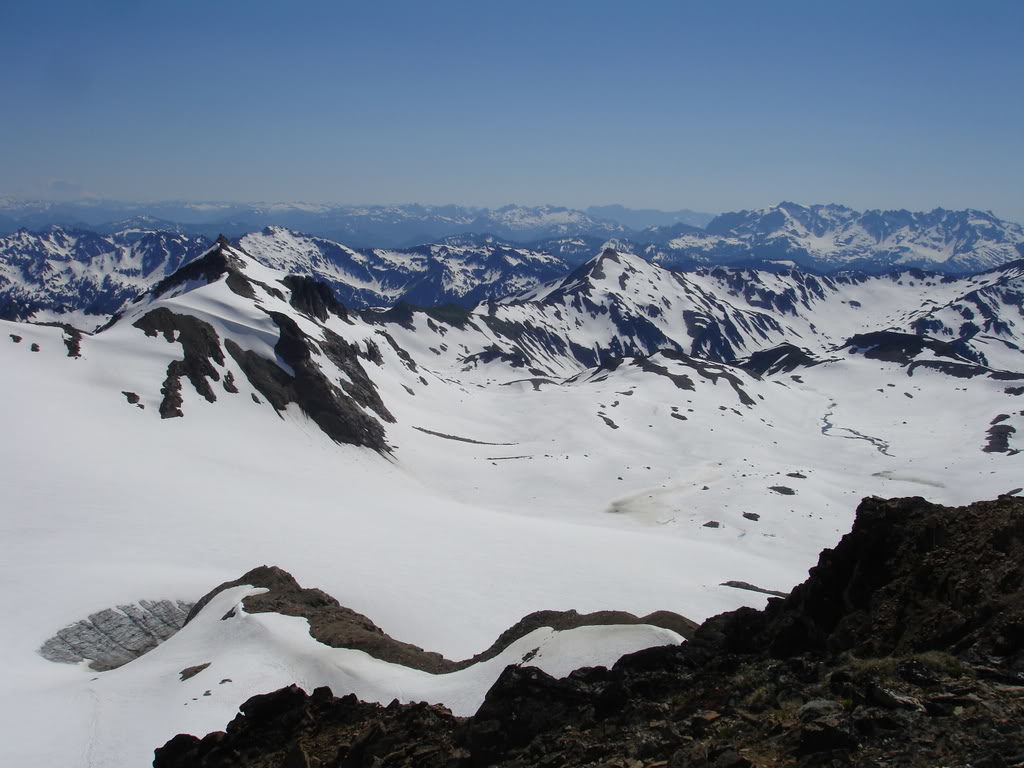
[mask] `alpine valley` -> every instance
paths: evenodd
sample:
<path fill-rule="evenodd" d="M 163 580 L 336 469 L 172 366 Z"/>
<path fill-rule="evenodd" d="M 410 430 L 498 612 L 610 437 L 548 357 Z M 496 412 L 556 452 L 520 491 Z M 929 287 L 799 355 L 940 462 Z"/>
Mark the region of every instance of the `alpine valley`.
<path fill-rule="evenodd" d="M 270 222 L 214 240 L 170 216 L 104 225 L 47 221 L 0 237 L 0 398 L 5 405 L 0 471 L 4 492 L 0 573 L 9 605 L 0 629 L 7 693 L 0 707 L 0 756 L 6 765 L 138 766 L 177 734 L 220 732 L 251 697 L 294 684 L 386 705 L 396 719 L 410 701 L 440 704 L 461 718 L 491 707 L 514 675 L 565 677 L 580 667 L 613 666 L 623 655 L 681 642 L 712 616 L 788 594 L 851 528 L 862 497 L 917 497 L 956 506 L 1021 493 L 1024 402 L 1024 232 L 978 211 L 872 212 L 785 203 L 770 209 L 637 229 L 578 211 L 505 209 L 506 231 L 472 234 L 494 211 L 410 242 L 349 245 Z M 384 725 L 328 749 L 338 760 L 326 763 L 288 740 L 273 765 L 359 765 Z M 779 621 L 814 610 L 807 585 L 748 624 L 766 637 L 791 637 Z M 857 526 L 912 513 L 934 527 L 949 521 L 924 503 L 886 506 L 876 498 Z M 854 562 L 881 569 L 854 534 L 841 559 L 821 560 L 820 579 Z M 436 750 L 390 762 L 382 746 L 377 765 L 432 765 Z M 947 573 L 935 600 L 954 594 L 965 616 L 969 605 Z M 471 742 L 497 761 L 494 737 L 477 730 Z M 187 738 L 164 751 L 199 765 Z M 721 635 L 739 648 L 743 629 L 732 619 Z M 857 596 L 840 590 L 831 604 L 853 611 Z M 263 765 L 237 749 L 225 764 Z M 488 764 L 468 751 L 450 765 Z M 245 734 L 243 723 L 213 741 Z M 705 640 L 722 621 L 696 631 Z"/>

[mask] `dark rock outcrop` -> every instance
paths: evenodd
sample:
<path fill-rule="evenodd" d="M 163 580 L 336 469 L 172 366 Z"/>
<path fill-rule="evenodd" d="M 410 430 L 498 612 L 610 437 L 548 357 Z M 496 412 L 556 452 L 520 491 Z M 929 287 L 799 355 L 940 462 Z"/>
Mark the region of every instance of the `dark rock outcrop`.
<path fill-rule="evenodd" d="M 225 342 L 226 349 L 243 370 L 251 384 L 280 412 L 290 403 L 295 402 L 319 428 L 336 442 L 366 446 L 383 453 L 389 451 L 382 424 L 361 406 L 368 408 L 386 422 L 394 421 L 358 360 L 358 349 L 324 328 L 325 341 L 319 344 L 305 334 L 290 316 L 271 311 L 270 315 L 281 332 L 274 351 L 295 373 L 291 375 L 275 362 L 262 357 L 250 350 L 244 350 L 230 339 Z M 313 354 L 324 355 L 348 376 L 349 380 L 336 387 L 313 360 Z"/>
<path fill-rule="evenodd" d="M 961 338 L 951 342 L 946 342 L 926 336 L 910 334 L 893 331 L 877 331 L 851 336 L 841 348 L 862 354 L 867 358 L 904 365 L 912 365 L 917 357 L 927 349 L 936 356 L 948 359 L 962 365 L 979 364 L 978 355 Z"/>
<path fill-rule="evenodd" d="M 331 314 L 347 320 L 348 314 L 345 308 L 339 303 L 328 285 L 309 276 L 289 275 L 281 281 L 291 292 L 289 302 L 294 308 L 323 322 Z"/>
<path fill-rule="evenodd" d="M 737 363 L 737 367 L 742 368 L 751 374 L 760 377 L 782 373 L 788 373 L 800 368 L 807 368 L 820 364 L 825 361 L 814 357 L 808 350 L 796 346 L 790 343 L 784 343 L 774 347 L 757 351 L 744 360 Z"/>
<path fill-rule="evenodd" d="M 353 695 L 335 699 L 328 688 L 317 688 L 310 696 L 294 685 L 281 690 L 249 699 L 225 732 L 215 732 L 201 739 L 185 734 L 177 736 L 155 752 L 154 766 L 188 766 L 192 768 L 224 768 L 244 765 L 253 768 L 311 768 L 315 766 L 346 768 L 365 765 L 414 766 L 425 768 L 447 768 L 452 757 L 465 753 L 455 745 L 454 737 L 457 721 L 445 708 L 425 704 L 380 706 L 361 702 Z"/>
<path fill-rule="evenodd" d="M 337 600 L 321 590 L 301 587 L 289 573 L 275 566 L 261 566 L 251 570 L 238 579 L 221 584 L 196 603 L 185 622 L 191 621 L 217 594 L 226 589 L 243 585 L 267 588 L 267 592 L 245 598 L 242 605 L 247 613 L 277 612 L 284 615 L 305 617 L 310 623 L 310 634 L 320 642 L 330 646 L 360 650 L 379 659 L 435 673 L 450 671 L 455 668 L 455 664 L 436 653 L 428 652 L 418 647 L 392 639 L 367 617 L 339 604 Z"/>
<path fill-rule="evenodd" d="M 304 617 L 309 621 L 311 637 L 331 647 L 356 649 L 382 660 L 437 674 L 455 671 L 495 657 L 516 641 L 537 629 L 547 627 L 557 630 L 566 630 L 584 626 L 649 624 L 673 630 L 685 637 L 691 637 L 697 624 L 673 612 L 660 611 L 641 617 L 621 611 L 601 611 L 585 614 L 574 611 L 540 611 L 529 614 L 501 634 L 488 649 L 468 659 L 454 662 L 438 654 L 392 638 L 365 616 L 339 604 L 337 600 L 321 590 L 301 587 L 291 574 L 276 566 L 261 566 L 251 570 L 238 579 L 220 585 L 196 602 L 185 622 L 191 621 L 215 596 L 225 589 L 245 585 L 267 588 L 267 592 L 243 599 L 243 607 L 247 613 L 277 612 L 284 615 Z"/>
<path fill-rule="evenodd" d="M 163 398 L 159 410 L 162 418 L 183 417 L 180 378 L 186 376 L 197 392 L 209 402 L 213 402 L 217 399 L 209 380 L 220 381 L 220 373 L 211 361 L 223 368 L 225 360 L 218 335 L 210 324 L 191 315 L 176 314 L 165 307 L 159 307 L 146 313 L 133 324 L 148 336 L 155 337 L 162 334 L 169 343 L 180 342 L 184 353 L 183 359 L 173 361 L 168 365 L 166 378 L 161 391 Z"/>

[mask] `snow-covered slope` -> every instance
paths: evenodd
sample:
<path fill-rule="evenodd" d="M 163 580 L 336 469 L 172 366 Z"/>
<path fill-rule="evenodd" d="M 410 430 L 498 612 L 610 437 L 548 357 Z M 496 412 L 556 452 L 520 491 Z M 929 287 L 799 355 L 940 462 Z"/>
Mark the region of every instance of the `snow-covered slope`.
<path fill-rule="evenodd" d="M 145 221 L 124 222 L 125 227 L 106 235 L 83 230 L 70 230 L 54 227 L 42 232 L 18 231 L 0 238 L 0 317 L 71 320 L 87 329 L 103 323 L 109 315 L 157 281 L 172 273 L 208 247 L 206 239 L 145 226 Z"/>
<path fill-rule="evenodd" d="M 649 237 L 657 243 L 643 250 L 653 260 L 672 266 L 688 266 L 701 263 L 733 263 L 759 261 L 786 261 L 821 270 L 858 269 L 875 272 L 896 267 L 915 267 L 935 269 L 954 274 L 964 274 L 1001 265 L 1024 257 L 1024 232 L 1020 225 L 998 219 L 989 212 L 973 210 L 952 211 L 937 209 L 929 212 L 889 211 L 875 210 L 860 212 L 838 205 L 801 205 L 785 202 L 771 208 L 722 214 L 707 224 L 704 231 L 690 230 L 659 236 L 656 231 Z"/>
<path fill-rule="evenodd" d="M 1020 310 L 1007 302 L 1016 284 L 1010 269 L 960 282 L 928 275 L 833 281 L 787 273 L 708 272 L 679 277 L 630 254 L 604 253 L 566 279 L 473 310 L 348 312 L 316 281 L 288 275 L 225 241 L 163 280 L 101 331 L 78 338 L 70 329 L 0 320 L 0 397 L 8 405 L 0 461 L 6 508 L 0 520 L 0 577 L 11 605 L 0 629 L 0 651 L 7 661 L 0 752 L 4 763 L 96 766 L 145 764 L 150 750 L 177 732 L 217 730 L 248 695 L 294 681 L 378 699 L 431 699 L 468 712 L 504 663 L 538 663 L 561 675 L 579 663 L 607 663 L 626 650 L 679 639 L 651 625 L 537 632 L 486 663 L 442 676 L 317 641 L 302 617 L 248 611 L 239 601 L 256 590 L 244 584 L 221 593 L 183 630 L 141 658 L 108 672 L 48 661 L 36 651 L 60 629 L 105 609 L 150 600 L 192 601 L 259 564 L 277 564 L 371 619 L 391 636 L 455 658 L 470 658 L 524 616 L 540 609 L 625 610 L 641 617 L 663 608 L 698 621 L 739 604 L 763 605 L 766 595 L 722 585 L 730 581 L 787 591 L 847 528 L 861 495 L 918 495 L 956 504 L 1018 488 L 1024 423 L 1024 365 L 999 372 L 964 354 L 977 337 L 927 339 L 909 332 L 922 307 L 956 307 L 973 291 L 1002 319 Z M 183 682 L 182 669 L 211 665 Z M 1017 320 L 1005 338 L 1020 345 Z"/>
<path fill-rule="evenodd" d="M 456 324 L 469 329 L 468 338 L 458 340 L 462 353 L 453 358 L 463 369 L 499 360 L 539 375 L 566 376 L 616 357 L 648 354 L 666 348 L 709 360 L 733 362 L 782 343 L 794 344 L 824 358 L 853 335 L 878 330 L 936 334 L 947 340 L 961 338 L 978 363 L 1016 370 L 1023 368 L 1017 343 L 1021 316 L 1019 294 L 1020 266 L 1012 265 L 975 276 L 958 278 L 911 270 L 871 276 L 850 274 L 818 276 L 787 268 L 760 270 L 723 267 L 703 268 L 686 273 L 672 272 L 635 255 L 606 250 L 566 276 L 516 295 L 480 305 L 461 316 Z M 986 326 L 940 327 L 932 314 L 942 308 L 962 314 L 968 304 L 989 317 Z M 442 342 L 426 345 L 436 354 L 460 335 L 461 329 Z M 416 340 L 430 337 L 430 330 L 414 324 Z M 395 311 L 380 317 L 398 319 Z"/>

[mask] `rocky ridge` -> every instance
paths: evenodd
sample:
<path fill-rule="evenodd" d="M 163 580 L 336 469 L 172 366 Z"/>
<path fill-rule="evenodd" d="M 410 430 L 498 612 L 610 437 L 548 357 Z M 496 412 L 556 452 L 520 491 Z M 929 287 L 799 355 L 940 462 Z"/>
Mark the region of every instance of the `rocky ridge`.
<path fill-rule="evenodd" d="M 183 624 L 188 624 L 220 591 L 242 585 L 261 587 L 268 591 L 244 598 L 242 605 L 246 613 L 276 613 L 308 619 L 311 637 L 330 647 L 360 650 L 377 659 L 436 674 L 453 672 L 493 658 L 518 639 L 541 627 L 563 630 L 585 626 L 608 625 L 648 624 L 672 630 L 689 638 L 698 625 L 684 617 L 668 611 L 660 611 L 641 617 L 622 611 L 601 611 L 583 614 L 573 611 L 538 611 L 525 616 L 500 635 L 490 647 L 468 659 L 456 661 L 390 637 L 367 617 L 339 604 L 336 599 L 319 589 L 301 587 L 291 574 L 275 566 L 260 566 L 249 571 L 238 579 L 221 584 L 195 603 Z"/>
<path fill-rule="evenodd" d="M 477 766 L 592 765 L 638 768 L 813 766 L 976 766 L 1007 768 L 1024 762 L 1024 578 L 1024 499 L 1007 497 L 958 508 L 941 507 L 917 498 L 863 500 L 853 528 L 834 549 L 825 550 L 807 580 L 786 597 L 771 599 L 766 610 L 741 609 L 709 619 L 687 644 L 645 650 L 623 658 L 611 668 L 580 669 L 560 681 L 524 664 L 507 667 L 474 717 L 459 720 L 442 707 L 420 704 L 370 705 L 320 689 L 308 694 L 294 686 L 248 700 L 226 730 L 202 738 L 181 734 L 156 751 L 154 766 Z"/>

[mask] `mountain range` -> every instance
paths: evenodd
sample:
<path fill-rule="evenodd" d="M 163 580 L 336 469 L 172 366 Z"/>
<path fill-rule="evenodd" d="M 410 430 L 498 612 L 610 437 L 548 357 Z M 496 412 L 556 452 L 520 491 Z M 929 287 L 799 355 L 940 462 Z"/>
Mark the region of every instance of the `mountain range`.
<path fill-rule="evenodd" d="M 387 306 L 402 302 L 428 307 L 449 303 L 469 308 L 478 302 L 508 296 L 567 274 L 604 248 L 634 254 L 671 270 L 695 273 L 721 265 L 782 271 L 793 269 L 850 280 L 855 274 L 874 275 L 915 268 L 953 275 L 969 275 L 1019 260 L 1024 250 L 1024 233 L 1019 226 L 976 211 L 916 213 L 875 211 L 861 214 L 839 206 L 797 206 L 785 203 L 768 210 L 720 215 L 700 230 L 684 223 L 634 234 L 584 227 L 572 211 L 501 209 L 505 220 L 548 222 L 530 233 L 583 229 L 586 234 L 560 234 L 525 244 L 488 234 L 450 234 L 433 242 L 404 248 L 356 247 L 332 239 L 275 226 L 246 232 L 233 240 L 263 264 L 323 280 L 348 307 Z M 0 237 L 0 317 L 59 320 L 75 316 L 84 327 L 94 328 L 131 298 L 200 253 L 213 241 L 170 222 L 142 217 L 80 230 L 53 225 L 35 233 L 25 229 Z"/>
<path fill-rule="evenodd" d="M 803 205 L 787 202 L 759 210 L 724 213 L 716 216 L 684 210 L 672 212 L 628 209 L 618 205 L 592 207 L 584 211 L 554 206 L 509 206 L 493 209 L 449 205 L 339 206 L 286 203 L 251 205 L 228 203 L 117 203 L 91 200 L 68 203 L 30 202 L 0 199 L 0 235 L 22 228 L 40 232 L 54 225 L 67 230 L 84 229 L 107 235 L 132 227 L 214 237 L 222 234 L 234 238 L 269 227 L 283 228 L 342 243 L 358 250 L 373 248 L 402 249 L 468 234 L 538 248 L 539 242 L 559 239 L 616 240 L 621 249 L 637 252 L 675 268 L 688 268 L 698 264 L 749 264 L 783 260 L 817 272 L 844 269 L 878 271 L 898 267 L 934 268 L 960 274 L 987 268 L 1024 256 L 1024 232 L 1019 224 L 998 219 L 992 213 L 974 210 L 917 212 L 870 210 L 862 213 L 839 205 Z"/>
<path fill-rule="evenodd" d="M 124 246 L 120 234 L 18 233 L 26 248 L 17 276 L 38 256 L 67 279 L 34 283 L 41 295 L 89 272 L 135 277 L 140 292 L 92 325 L 0 319 L 0 397 L 7 405 L 0 468 L 6 498 L 0 578 L 9 587 L 11 619 L 0 625 L 8 694 L 2 715 L 3 757 L 12 764 L 140 765 L 175 733 L 203 734 L 222 728 L 250 697 L 294 683 L 380 703 L 430 700 L 461 716 L 477 713 L 505 669 L 532 665 L 557 678 L 652 646 L 678 644 L 698 622 L 742 606 L 758 608 L 803 580 L 808 567 L 851 528 L 857 498 L 920 494 L 945 505 L 1020 493 L 1020 435 L 1024 429 L 1024 264 L 1017 260 L 964 276 L 917 269 L 817 274 L 778 262 L 767 268 L 706 264 L 682 273 L 606 241 L 584 258 L 584 238 L 556 238 L 546 250 L 460 238 L 409 250 L 347 248 L 329 240 L 272 228 L 202 245 L 182 233 L 139 232 L 136 243 L 156 241 L 151 261 Z M 436 269 L 431 289 L 467 296 L 481 285 L 502 285 L 502 292 L 460 305 L 418 307 L 401 302 Z"/>
<path fill-rule="evenodd" d="M 685 267 L 695 263 L 739 263 L 751 261 L 782 261 L 818 271 L 853 269 L 873 272 L 900 267 L 931 268 L 958 275 L 992 267 L 1024 257 L 1024 230 L 1020 225 L 998 219 L 989 212 L 972 210 L 952 211 L 941 209 L 924 212 L 870 210 L 862 213 L 839 205 L 801 205 L 785 202 L 768 209 L 723 214 L 710 221 L 702 231 L 679 226 L 653 230 L 655 243 L 643 249 L 647 256 L 668 266 Z"/>
<path fill-rule="evenodd" d="M 350 206 L 297 203 L 272 203 L 250 204 L 202 202 L 129 203 L 93 200 L 62 203 L 7 200 L 0 200 L 0 225 L 9 232 L 21 227 L 36 230 L 56 225 L 65 228 L 107 231 L 137 222 L 153 228 L 177 229 L 212 238 L 220 234 L 235 237 L 270 226 L 287 228 L 347 243 L 358 248 L 371 247 L 400 248 L 466 233 L 483 233 L 520 243 L 557 236 L 585 234 L 604 237 L 629 231 L 626 225 L 566 207 L 509 205 L 494 209 L 453 205 L 434 206 L 417 204 Z M 644 220 L 659 221 L 648 214 Z"/>

